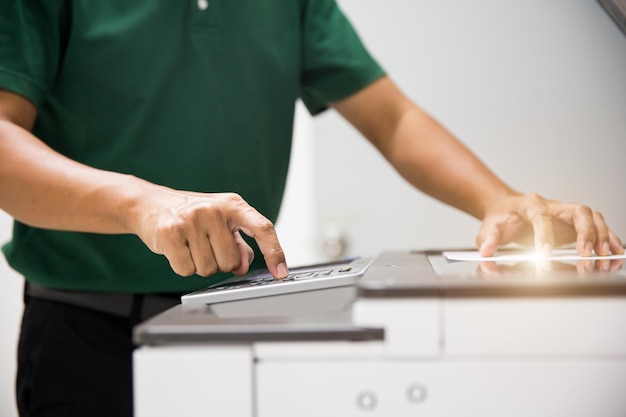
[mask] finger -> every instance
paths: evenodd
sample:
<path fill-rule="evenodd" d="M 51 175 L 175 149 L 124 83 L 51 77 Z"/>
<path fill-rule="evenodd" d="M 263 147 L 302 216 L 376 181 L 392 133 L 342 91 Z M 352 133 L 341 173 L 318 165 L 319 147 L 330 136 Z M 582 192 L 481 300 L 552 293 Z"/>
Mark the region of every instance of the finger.
<path fill-rule="evenodd" d="M 609 243 L 611 251 L 614 254 L 623 254 L 624 250 L 623 245 L 619 237 L 616 235 L 610 230 L 609 231 Z"/>
<path fill-rule="evenodd" d="M 592 272 L 594 267 L 593 262 L 592 260 L 581 260 L 577 262 L 576 268 L 578 273 L 585 273 Z"/>
<path fill-rule="evenodd" d="M 576 248 L 579 255 L 584 256 L 592 256 L 593 254 L 594 243 L 597 239 L 597 231 L 593 217 L 593 213 L 588 207 L 582 206 L 577 206 L 572 213 L 572 219 L 574 227 L 577 233 Z"/>
<path fill-rule="evenodd" d="M 242 198 L 236 195 L 232 197 L 235 200 L 233 206 L 235 208 L 231 213 L 230 227 L 232 231 L 236 231 L 241 230 L 249 236 L 255 239 L 264 258 L 267 266 L 271 274 L 276 278 L 284 278 L 288 276 L 288 272 L 284 252 L 278 240 L 274 226 L 271 222 L 252 207 L 247 204 Z"/>
<path fill-rule="evenodd" d="M 487 257 L 492 256 L 496 253 L 498 246 L 500 238 L 500 232 L 498 227 L 496 224 L 484 222 L 479 233 L 476 240 L 476 244 L 479 249 L 481 256 Z"/>
<path fill-rule="evenodd" d="M 211 220 L 213 222 L 209 239 L 217 264 L 218 270 L 224 272 L 231 272 L 239 269 L 244 261 L 242 259 L 241 254 L 234 236 L 228 224 L 221 214 L 221 212 L 214 212 Z"/>
<path fill-rule="evenodd" d="M 252 262 L 254 258 L 254 252 L 252 248 L 247 244 L 238 231 L 233 234 L 239 251 L 240 252 L 241 262 L 239 268 L 232 272 L 236 275 L 243 275 L 247 273 L 249 269 L 249 266 Z"/>
<path fill-rule="evenodd" d="M 596 231 L 596 238 L 594 248 L 597 254 L 602 256 L 611 255 L 611 250 L 609 240 L 609 230 L 603 217 L 601 213 L 593 210 L 592 215 Z"/>
<path fill-rule="evenodd" d="M 610 271 L 610 260 L 606 259 L 599 259 L 595 261 L 594 269 L 595 271 L 606 272 Z"/>
<path fill-rule="evenodd" d="M 201 218 L 190 216 L 191 220 L 189 230 L 186 237 L 190 255 L 193 261 L 196 274 L 205 277 L 215 274 L 218 270 L 218 266 L 212 246 L 209 237 L 206 225 Z"/>
<path fill-rule="evenodd" d="M 219 271 L 230 272 L 238 268 L 241 262 L 238 249 L 222 212 L 218 207 L 212 206 L 203 210 L 191 210 L 181 214 L 185 221 L 187 242 L 195 267 L 195 273 L 201 276 L 207 276 L 212 275 Z"/>
<path fill-rule="evenodd" d="M 495 262 L 487 261 L 483 261 L 479 263 L 478 271 L 479 273 L 483 273 L 492 274 L 498 272 L 498 266 Z"/>
<path fill-rule="evenodd" d="M 526 209 L 526 215 L 533 228 L 535 249 L 537 252 L 543 256 L 550 256 L 554 242 L 553 214 L 550 208 L 543 199 L 538 197 L 533 199 L 533 203 Z"/>
<path fill-rule="evenodd" d="M 172 270 L 177 274 L 181 276 L 192 276 L 196 271 L 195 265 L 188 246 L 188 242 L 180 232 L 179 230 L 169 232 L 169 237 L 160 239 L 160 250 L 167 259 Z"/>
<path fill-rule="evenodd" d="M 622 267 L 623 263 L 623 260 L 621 259 L 614 259 L 616 260 L 611 260 L 610 265 L 610 272 L 615 272 L 619 271 Z"/>
<path fill-rule="evenodd" d="M 215 274 L 219 269 L 209 238 L 206 234 L 198 232 L 196 236 L 188 242 L 189 251 L 195 267 L 195 274 L 205 277 Z"/>

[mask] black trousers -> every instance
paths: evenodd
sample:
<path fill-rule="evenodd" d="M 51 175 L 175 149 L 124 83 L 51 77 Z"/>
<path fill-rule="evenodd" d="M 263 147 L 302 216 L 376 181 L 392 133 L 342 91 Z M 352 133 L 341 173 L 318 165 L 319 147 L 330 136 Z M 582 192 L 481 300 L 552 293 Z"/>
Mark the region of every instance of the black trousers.
<path fill-rule="evenodd" d="M 132 342 L 132 329 L 140 320 L 135 317 L 122 317 L 62 303 L 26 296 L 24 312 L 18 348 L 18 369 L 16 387 L 18 409 L 20 417 L 79 417 L 131 417 L 133 413 L 132 368 L 132 353 L 135 347 Z"/>

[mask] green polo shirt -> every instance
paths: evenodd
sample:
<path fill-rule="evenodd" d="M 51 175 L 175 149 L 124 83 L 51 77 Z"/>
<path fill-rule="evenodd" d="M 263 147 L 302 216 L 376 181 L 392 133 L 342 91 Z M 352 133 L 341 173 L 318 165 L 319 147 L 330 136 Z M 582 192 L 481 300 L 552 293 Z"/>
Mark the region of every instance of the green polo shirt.
<path fill-rule="evenodd" d="M 15 0 L 0 3 L 0 87 L 28 97 L 39 110 L 33 133 L 60 153 L 93 167 L 129 174 L 173 188 L 203 192 L 236 192 L 273 222 L 277 218 L 288 168 L 295 101 L 300 97 L 313 115 L 324 110 L 328 103 L 350 96 L 384 74 L 367 52 L 334 0 L 104 0 Z M 172 272 L 166 259 L 151 252 L 135 235 L 104 235 L 46 230 L 15 222 L 12 240 L 3 248 L 9 264 L 29 280 L 56 288 L 129 292 L 185 292 L 205 286 L 211 281 L 198 277 L 181 278 Z M 259 252 L 254 266 L 263 266 Z"/>

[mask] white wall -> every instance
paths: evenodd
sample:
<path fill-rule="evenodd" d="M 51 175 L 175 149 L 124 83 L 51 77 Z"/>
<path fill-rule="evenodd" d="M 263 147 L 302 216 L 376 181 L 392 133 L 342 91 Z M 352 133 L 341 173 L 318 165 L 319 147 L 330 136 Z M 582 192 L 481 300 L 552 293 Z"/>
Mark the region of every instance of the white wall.
<path fill-rule="evenodd" d="M 23 280 L 19 275 L 9 268 L 3 256 L 0 256 L 0 417 L 15 417 L 17 414 L 14 397 L 14 384 L 16 368 L 16 348 L 22 309 L 22 290 Z M 12 219 L 4 212 L 0 210 L 0 242 L 3 243 L 9 240 L 12 227 Z"/>
<path fill-rule="evenodd" d="M 288 265 L 293 266 L 309 264 L 323 260 L 315 228 L 315 210 L 314 197 L 315 171 L 313 155 L 315 149 L 313 125 L 313 120 L 302 103 L 298 102 L 296 109 L 292 150 L 289 172 L 284 198 L 276 225 L 277 233 L 287 258 Z"/>
<path fill-rule="evenodd" d="M 612 228 L 626 238 L 624 178 L 626 171 L 626 38 L 595 0 L 445 0 L 338 0 L 371 51 L 401 88 L 416 102 L 437 118 L 464 142 L 504 180 L 521 191 L 540 193 L 548 197 L 587 204 L 603 212 Z M 365 140 L 334 113 L 330 112 L 315 119 L 316 152 L 316 208 L 318 233 L 322 234 L 330 227 L 341 228 L 349 244 L 348 255 L 374 255 L 384 249 L 453 246 L 473 246 L 479 223 L 468 216 L 416 192 L 399 177 Z"/>

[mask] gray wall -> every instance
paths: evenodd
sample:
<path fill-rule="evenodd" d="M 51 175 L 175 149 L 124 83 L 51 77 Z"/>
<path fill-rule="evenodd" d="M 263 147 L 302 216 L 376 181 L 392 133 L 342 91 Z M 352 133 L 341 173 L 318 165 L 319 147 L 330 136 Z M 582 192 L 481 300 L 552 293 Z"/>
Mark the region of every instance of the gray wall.
<path fill-rule="evenodd" d="M 473 150 L 504 180 L 521 191 L 539 193 L 551 198 L 584 203 L 602 211 L 615 231 L 626 238 L 626 218 L 623 214 L 626 198 L 624 191 L 626 138 L 626 38 L 595 0 L 475 0 L 471 1 L 399 0 L 384 2 L 372 0 L 338 0 L 366 43 L 391 76 L 412 99 L 438 119 Z M 437 246 L 473 245 L 479 223 L 468 216 L 413 191 L 363 139 L 337 115 L 330 112 L 315 120 L 316 152 L 316 221 L 320 236 L 332 229 L 340 229 L 349 243 L 348 254 L 363 255 L 375 254 L 385 248 L 421 248 Z"/>

